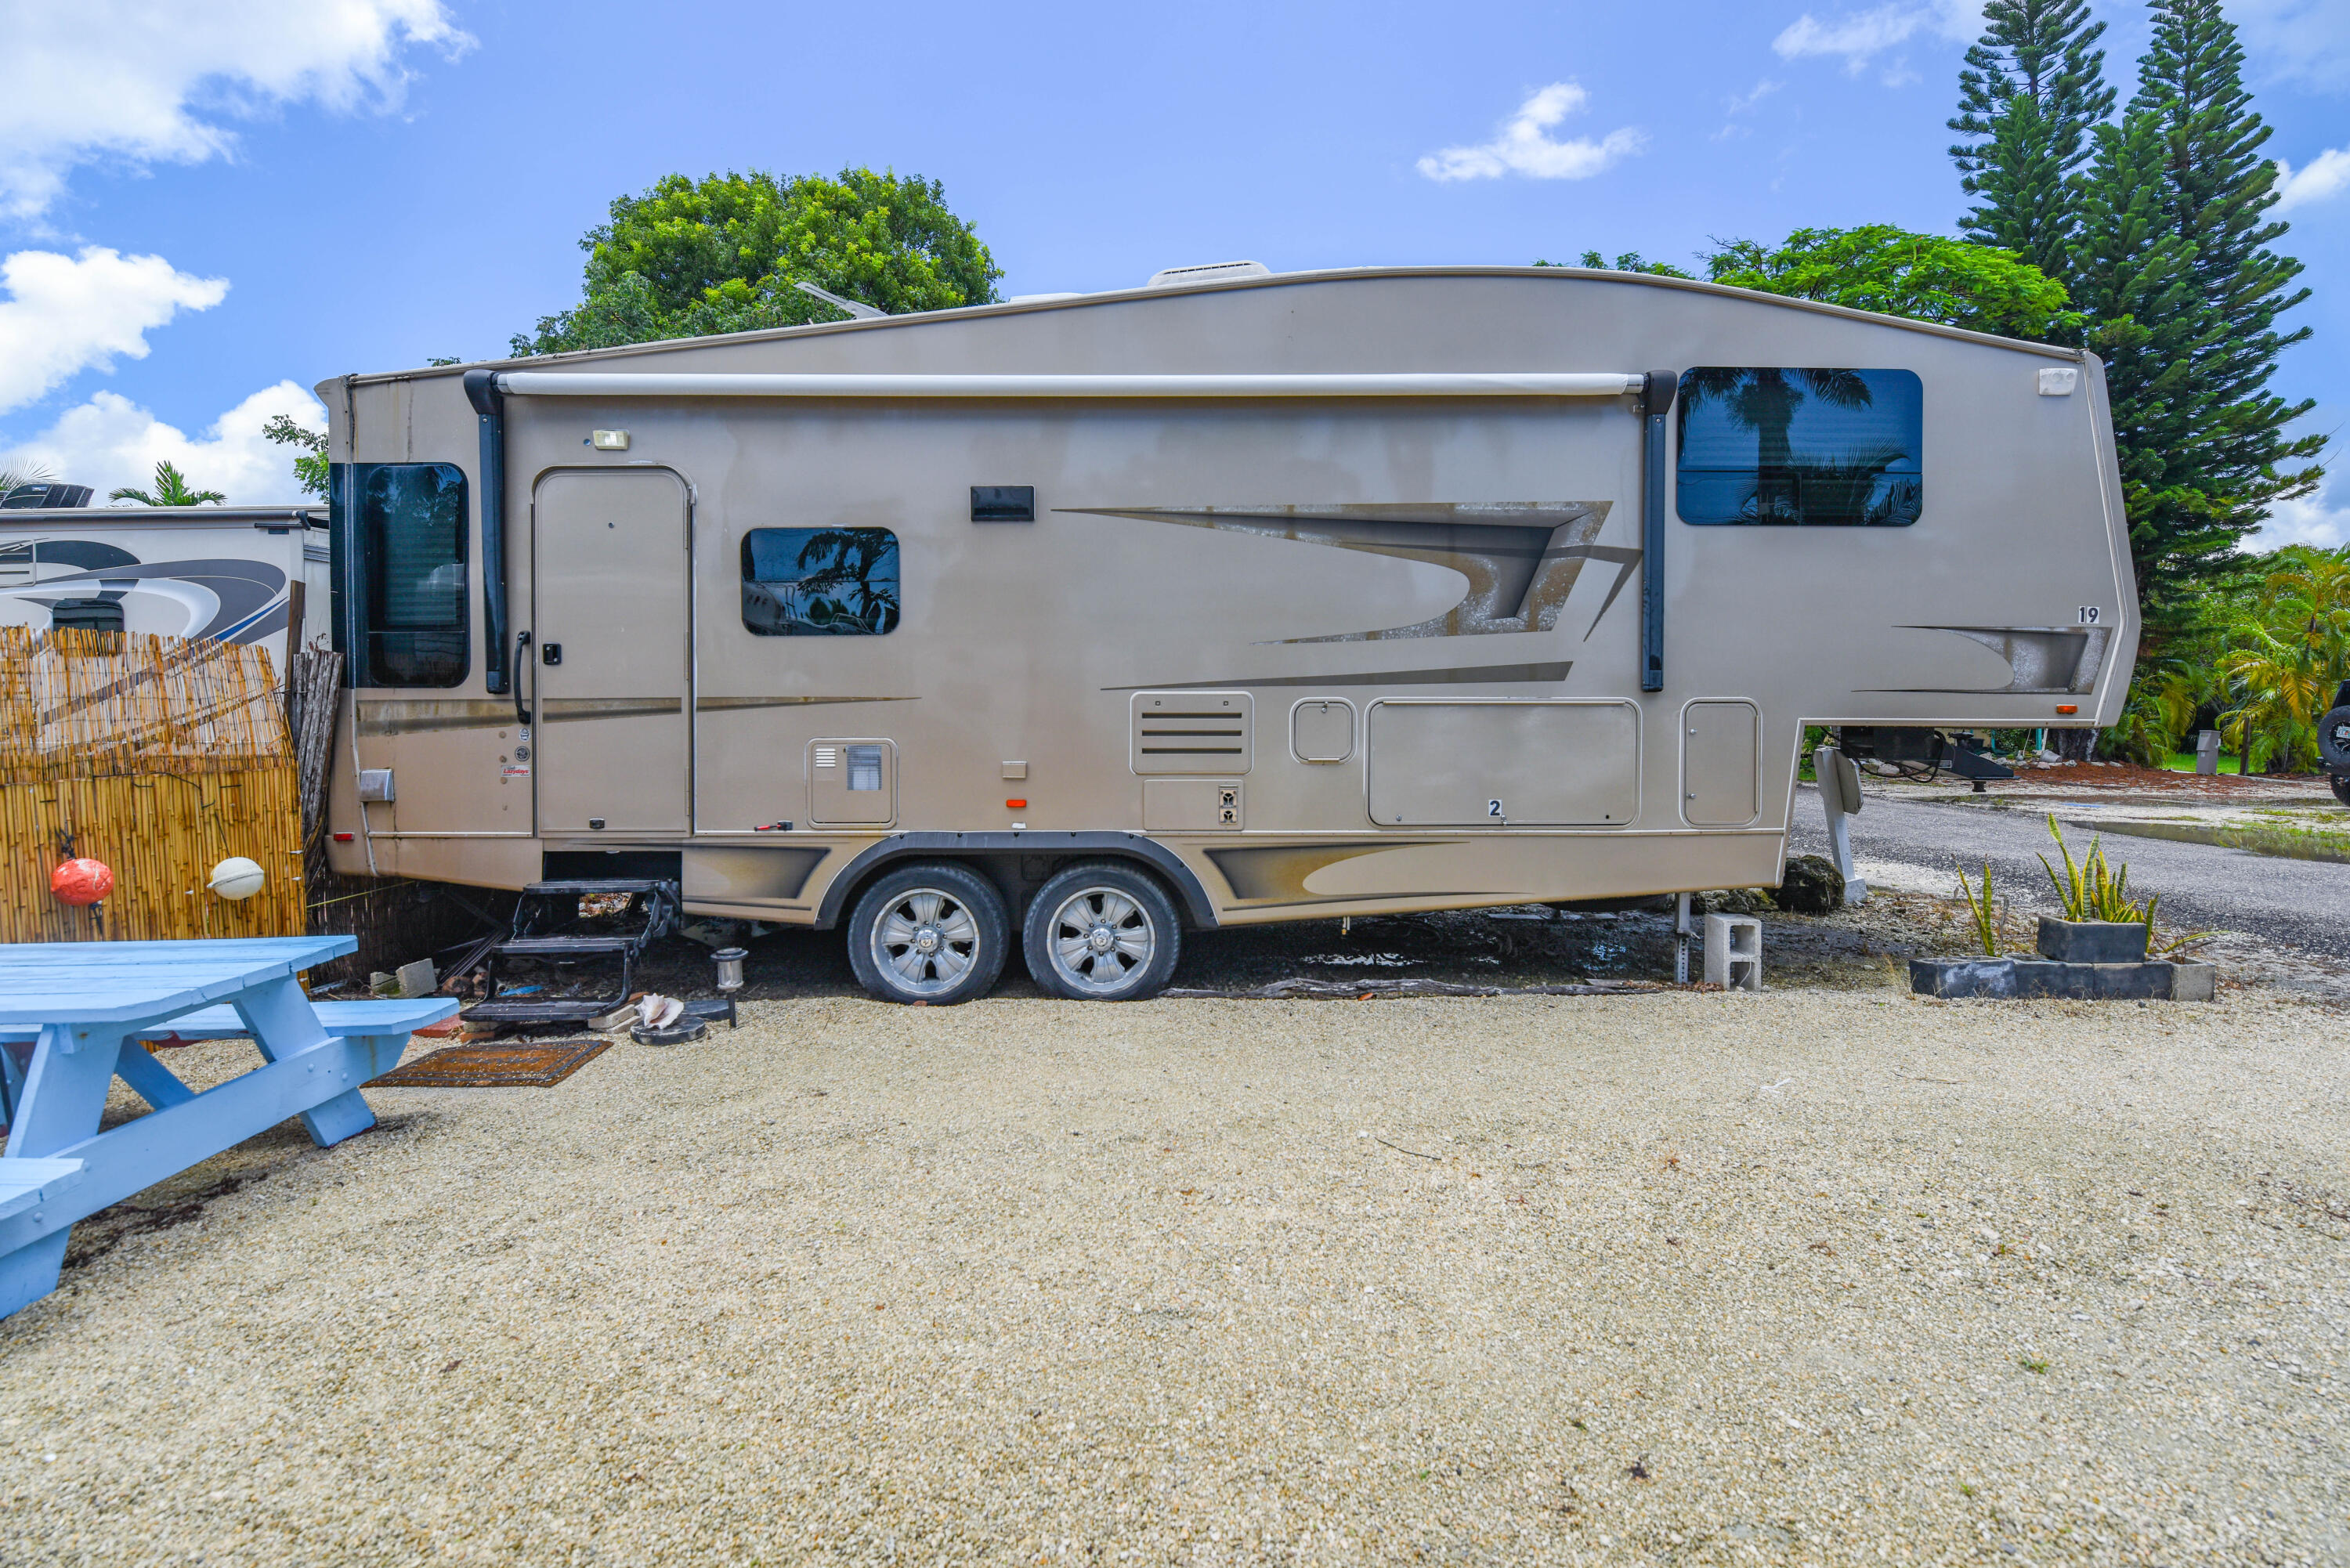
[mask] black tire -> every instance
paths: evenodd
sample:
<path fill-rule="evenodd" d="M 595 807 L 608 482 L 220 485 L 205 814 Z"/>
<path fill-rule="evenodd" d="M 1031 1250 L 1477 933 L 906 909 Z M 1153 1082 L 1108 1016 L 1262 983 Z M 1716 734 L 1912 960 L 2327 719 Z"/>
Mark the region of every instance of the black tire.
<path fill-rule="evenodd" d="M 1074 865 L 1055 875 L 1035 894 L 1024 925 L 1024 950 L 1030 974 L 1047 993 L 1072 1000 L 1125 1002 L 1152 997 L 1170 984 L 1180 958 L 1181 929 L 1173 900 L 1156 877 L 1128 864 L 1107 861 Z"/>
<path fill-rule="evenodd" d="M 2350 774 L 2350 706 L 2337 706 L 2324 714 L 2318 724 L 2318 742 L 2321 757 L 2325 767 L 2335 774 Z"/>
<path fill-rule="evenodd" d="M 947 861 L 904 866 L 884 873 L 858 898 L 846 927 L 848 957 L 858 981 L 877 999 L 901 1003 L 955 1004 L 986 994 L 1001 977 L 1010 945 L 1010 919 L 1002 897 L 988 880 L 967 867 Z"/>
<path fill-rule="evenodd" d="M 2350 806 L 2350 776 L 2340 774 L 2334 774 L 2330 777 L 2331 786 L 2338 801 L 2346 806 Z"/>

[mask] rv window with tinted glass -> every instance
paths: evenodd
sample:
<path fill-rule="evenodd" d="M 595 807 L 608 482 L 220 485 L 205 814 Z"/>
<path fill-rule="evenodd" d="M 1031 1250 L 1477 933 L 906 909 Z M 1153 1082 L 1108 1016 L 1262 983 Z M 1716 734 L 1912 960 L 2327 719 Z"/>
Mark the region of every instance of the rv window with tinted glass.
<path fill-rule="evenodd" d="M 901 616 L 899 539 L 890 530 L 865 527 L 838 528 L 764 528 L 748 531 L 741 545 L 742 618 L 748 630 L 762 636 L 886 635 L 896 628 Z"/>
<path fill-rule="evenodd" d="M 358 686 L 446 687 L 462 683 L 469 669 L 466 549 L 466 480 L 460 468 L 442 463 L 338 465 L 334 473 L 336 627 Z"/>
<path fill-rule="evenodd" d="M 1780 368 L 1697 368 L 1681 375 L 1679 396 L 1678 512 L 1683 522 L 1695 524 L 1908 525 L 1918 521 L 1922 502 L 1922 387 L 1918 375 L 1908 370 Z"/>

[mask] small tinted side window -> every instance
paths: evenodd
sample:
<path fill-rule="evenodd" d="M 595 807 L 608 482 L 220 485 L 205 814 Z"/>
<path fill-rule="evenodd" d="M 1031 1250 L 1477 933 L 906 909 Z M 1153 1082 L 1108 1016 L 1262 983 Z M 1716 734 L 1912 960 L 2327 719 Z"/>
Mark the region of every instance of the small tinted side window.
<path fill-rule="evenodd" d="M 899 550 L 896 535 L 886 528 L 763 528 L 747 531 L 741 546 L 742 618 L 746 629 L 762 636 L 883 635 L 894 630 L 900 618 Z"/>
<path fill-rule="evenodd" d="M 1918 521 L 1922 505 L 1922 386 L 1915 372 L 1898 369 L 1700 367 L 1683 373 L 1679 390 L 1678 512 L 1683 522 L 1695 524 L 1908 525 Z"/>
<path fill-rule="evenodd" d="M 340 464 L 332 475 L 334 583 L 337 639 L 350 662 L 349 683 L 365 687 L 451 687 L 463 682 L 469 669 L 466 478 L 461 469 L 446 463 Z"/>

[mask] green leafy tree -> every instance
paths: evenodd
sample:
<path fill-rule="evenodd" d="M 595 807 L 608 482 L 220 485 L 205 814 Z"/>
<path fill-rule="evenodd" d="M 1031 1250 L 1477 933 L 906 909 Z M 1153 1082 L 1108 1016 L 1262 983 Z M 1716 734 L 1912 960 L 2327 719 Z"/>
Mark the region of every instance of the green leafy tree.
<path fill-rule="evenodd" d="M 950 212 L 938 182 L 851 167 L 834 179 L 816 174 L 785 179 L 764 172 L 664 178 L 644 195 L 615 199 L 608 222 L 588 234 L 585 296 L 578 306 L 540 320 L 534 334 L 512 339 L 518 356 L 834 320 L 840 313 L 794 286 L 802 280 L 892 314 L 993 302 L 1001 271 L 968 223 Z"/>
<path fill-rule="evenodd" d="M 152 491 L 128 487 L 119 488 L 109 493 L 109 500 L 133 502 L 151 507 L 188 507 L 225 502 L 224 494 L 215 491 L 198 491 L 191 488 L 185 477 L 172 462 L 165 461 L 155 464 Z"/>
<path fill-rule="evenodd" d="M 1665 263 L 1646 262 L 1638 252 L 1620 253 L 1611 265 L 1597 250 L 1586 250 L 1575 264 L 1556 263 L 1546 260 L 1537 260 L 1534 265 L 1538 267 L 1575 265 L 1587 269 L 1621 271 L 1687 279 L 1691 279 L 1694 275 Z"/>
<path fill-rule="evenodd" d="M 299 448 L 293 460 L 294 475 L 304 493 L 324 498 L 329 494 L 329 463 L 327 434 L 300 425 L 288 415 L 281 413 L 272 417 L 263 427 L 263 435 L 273 442 Z"/>
<path fill-rule="evenodd" d="M 2092 155 L 2092 129 L 2111 113 L 2116 93 L 2102 81 L 2103 51 L 2095 47 L 2106 24 L 2091 21 L 2087 0 L 1991 0 L 1984 8 L 1985 32 L 1967 53 L 1960 78 L 1960 111 L 1948 127 L 1970 139 L 1950 148 L 1965 192 L 1979 202 L 1962 219 L 1967 240 L 2012 251 L 2052 277 L 2068 281 L 2079 213 L 2076 190 L 2083 166 Z"/>
<path fill-rule="evenodd" d="M 1747 239 L 1724 242 L 1704 257 L 1709 277 L 1719 283 L 2017 337 L 2043 340 L 2074 332 L 2083 319 L 2069 308 L 2064 286 L 2012 251 L 1876 223 L 1848 230 L 1800 228 L 1774 249 Z"/>
<path fill-rule="evenodd" d="M 2350 663 L 2350 562 L 2338 554 L 2303 547 L 2280 549 L 2229 632 L 2229 646 L 2220 662 L 2233 690 L 2232 733 L 2245 774 L 2266 763 L 2309 772 L 2317 764 L 2316 725 Z"/>

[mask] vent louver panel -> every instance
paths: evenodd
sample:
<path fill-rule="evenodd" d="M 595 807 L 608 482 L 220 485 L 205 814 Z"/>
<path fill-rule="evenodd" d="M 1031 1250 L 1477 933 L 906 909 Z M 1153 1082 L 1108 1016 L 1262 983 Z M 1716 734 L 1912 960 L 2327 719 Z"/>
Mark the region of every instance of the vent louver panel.
<path fill-rule="evenodd" d="M 1142 691 L 1133 696 L 1129 764 L 1137 774 L 1217 774 L 1230 776 L 1248 773 L 1253 759 L 1253 701 L 1246 691 Z"/>

